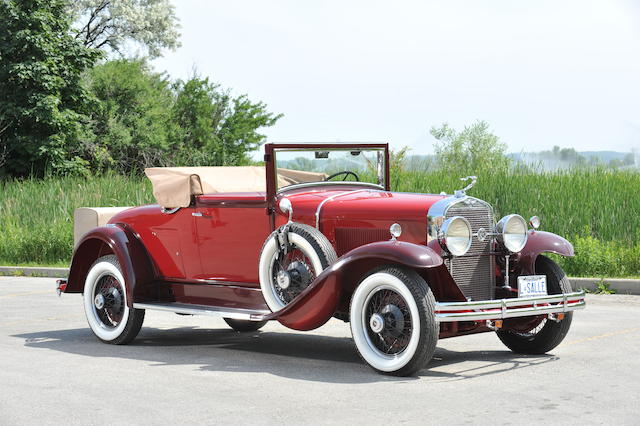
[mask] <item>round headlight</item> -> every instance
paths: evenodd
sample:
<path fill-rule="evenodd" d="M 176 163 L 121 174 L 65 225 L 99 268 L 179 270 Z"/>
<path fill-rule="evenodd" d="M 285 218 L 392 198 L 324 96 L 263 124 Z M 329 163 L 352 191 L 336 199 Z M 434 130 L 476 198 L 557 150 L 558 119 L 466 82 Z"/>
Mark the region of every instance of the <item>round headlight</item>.
<path fill-rule="evenodd" d="M 472 240 L 472 233 L 470 224 L 466 219 L 460 216 L 456 216 L 446 220 L 442 225 L 439 238 L 441 245 L 451 254 L 457 256 L 461 256 L 467 253 L 471 246 Z"/>
<path fill-rule="evenodd" d="M 527 223 L 520 215 L 512 214 L 502 218 L 496 225 L 496 231 L 499 242 L 508 250 L 513 253 L 521 251 L 524 247 L 527 241 Z"/>

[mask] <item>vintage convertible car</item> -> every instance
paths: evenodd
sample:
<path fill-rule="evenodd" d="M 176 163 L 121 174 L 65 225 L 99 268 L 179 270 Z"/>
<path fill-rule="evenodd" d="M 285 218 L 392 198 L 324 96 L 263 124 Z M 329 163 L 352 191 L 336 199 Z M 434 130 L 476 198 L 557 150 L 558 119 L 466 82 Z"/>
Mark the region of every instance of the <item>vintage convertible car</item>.
<path fill-rule="evenodd" d="M 491 204 L 465 194 L 477 180 L 451 195 L 390 192 L 388 144 L 266 144 L 263 167 L 147 168 L 158 204 L 120 210 L 107 224 L 86 232 L 76 246 L 68 279 L 57 282 L 59 292 L 84 294 L 84 306 L 89 325 L 100 341 L 122 345 L 137 337 L 146 309 L 220 316 L 236 331 L 256 331 L 271 319 L 298 331 L 318 328 L 334 317 L 349 323 L 355 345 L 363 360 L 377 371 L 398 375 L 410 375 L 425 366 L 432 356 L 438 339 L 494 330 L 507 347 L 519 353 L 540 354 L 557 347 L 569 330 L 573 310 L 585 307 L 584 292 L 573 292 L 563 270 L 543 252 L 573 257 L 573 246 L 560 236 L 538 230 L 540 220 L 534 216 L 528 223 L 518 214 L 509 214 L 496 222 Z"/>

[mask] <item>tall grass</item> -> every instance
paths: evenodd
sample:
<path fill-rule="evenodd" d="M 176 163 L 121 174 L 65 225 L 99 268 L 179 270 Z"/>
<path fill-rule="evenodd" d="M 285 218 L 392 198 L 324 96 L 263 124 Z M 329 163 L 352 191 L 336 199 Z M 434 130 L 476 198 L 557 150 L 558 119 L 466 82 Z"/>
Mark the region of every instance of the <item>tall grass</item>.
<path fill-rule="evenodd" d="M 631 245 L 640 245 L 640 173 L 592 169 L 579 169 L 567 171 L 540 173 L 510 172 L 479 176 L 478 183 L 467 193 L 492 204 L 498 217 L 512 213 L 518 213 L 527 219 L 534 214 L 541 218 L 544 229 L 566 236 L 589 235 L 605 241 L 615 241 Z M 391 180 L 395 190 L 400 191 L 438 193 L 442 191 L 449 193 L 464 186 L 455 175 L 441 171 L 432 173 L 416 172 L 403 172 Z"/>
<path fill-rule="evenodd" d="M 143 177 L 128 177 L 115 174 L 108 174 L 100 177 L 85 178 L 75 177 L 0 181 L 0 264 L 38 264 L 57 265 L 69 263 L 73 245 L 73 210 L 85 206 L 132 206 L 152 202 L 153 198 L 150 183 Z"/>
<path fill-rule="evenodd" d="M 532 215 L 541 216 L 543 229 L 563 235 L 575 244 L 577 256 L 573 259 L 560 261 L 570 275 L 640 276 L 640 196 L 640 173 L 599 170 L 574 170 L 554 173 L 536 173 L 512 172 L 479 176 L 478 184 L 467 193 L 492 203 L 497 217 L 511 213 L 518 213 L 527 218 Z M 71 256 L 73 240 L 73 210 L 85 206 L 131 206 L 154 202 L 150 186 L 146 178 L 108 174 L 89 178 L 67 177 L 0 182 L 0 264 L 28 264 L 67 265 Z M 450 193 L 463 186 L 456 175 L 442 171 L 432 172 L 404 171 L 392 175 L 392 188 L 397 191 L 433 193 Z"/>

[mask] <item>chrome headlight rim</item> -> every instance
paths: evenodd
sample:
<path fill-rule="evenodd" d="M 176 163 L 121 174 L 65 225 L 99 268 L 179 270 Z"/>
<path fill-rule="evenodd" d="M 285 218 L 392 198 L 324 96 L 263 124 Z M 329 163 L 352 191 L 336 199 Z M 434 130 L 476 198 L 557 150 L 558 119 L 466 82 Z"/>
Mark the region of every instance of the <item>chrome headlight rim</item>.
<path fill-rule="evenodd" d="M 525 246 L 528 239 L 528 225 L 525 219 L 521 216 L 517 214 L 509 214 L 498 221 L 496 225 L 496 235 L 499 243 L 511 253 L 519 253 Z M 520 225 L 521 232 L 512 232 L 518 224 Z M 508 236 L 519 235 L 521 239 L 517 240 Z"/>
<path fill-rule="evenodd" d="M 445 220 L 442 224 L 438 237 L 438 240 L 441 246 L 445 251 L 454 256 L 464 256 L 470 249 L 472 244 L 473 238 L 471 225 L 467 219 L 461 216 L 455 216 Z M 451 240 L 451 238 L 460 238 L 460 235 L 450 235 L 451 233 L 460 231 L 459 224 L 462 223 L 466 228 L 466 238 L 467 240 L 465 245 L 460 247 L 456 247 Z"/>

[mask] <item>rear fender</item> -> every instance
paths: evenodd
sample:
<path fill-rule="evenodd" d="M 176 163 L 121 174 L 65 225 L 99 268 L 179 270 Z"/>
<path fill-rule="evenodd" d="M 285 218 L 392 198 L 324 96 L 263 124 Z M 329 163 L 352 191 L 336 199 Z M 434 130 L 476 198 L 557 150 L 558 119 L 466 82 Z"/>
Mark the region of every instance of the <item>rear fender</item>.
<path fill-rule="evenodd" d="M 107 225 L 102 227 L 94 228 L 82 237 L 74 252 L 65 293 L 83 293 L 85 281 L 88 272 L 93 263 L 99 258 L 105 255 L 114 254 L 119 261 L 126 284 L 127 300 L 127 305 L 132 308 L 134 300 L 138 299 L 153 280 L 155 275 L 149 256 L 143 244 L 132 230 L 118 225 Z"/>
<path fill-rule="evenodd" d="M 317 328 L 326 323 L 334 314 L 341 300 L 348 299 L 355 288 L 365 273 L 378 266 L 389 264 L 400 265 L 421 271 L 438 267 L 443 265 L 443 258 L 428 247 L 400 241 L 384 241 L 361 246 L 345 254 L 321 273 L 307 288 L 290 303 L 282 309 L 269 315 L 264 319 L 276 319 L 287 327 L 298 330 L 309 330 Z"/>
<path fill-rule="evenodd" d="M 552 253 L 568 257 L 574 257 L 574 249 L 572 244 L 561 236 L 548 232 L 531 230 L 529 233 L 526 245 L 520 254 L 518 263 L 524 273 L 532 274 L 535 273 L 535 262 L 538 256 L 542 253 Z"/>

